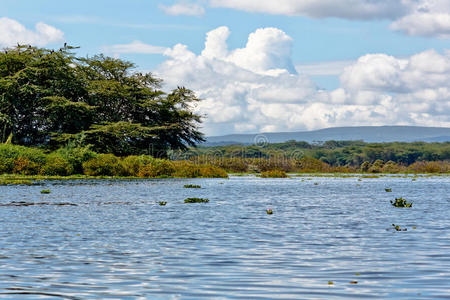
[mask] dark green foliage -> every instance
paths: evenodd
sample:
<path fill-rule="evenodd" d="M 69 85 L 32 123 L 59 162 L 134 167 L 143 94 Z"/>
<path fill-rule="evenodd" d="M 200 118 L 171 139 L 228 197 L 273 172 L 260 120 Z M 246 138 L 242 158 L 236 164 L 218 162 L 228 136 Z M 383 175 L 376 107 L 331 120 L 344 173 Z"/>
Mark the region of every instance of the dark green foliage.
<path fill-rule="evenodd" d="M 385 191 L 388 192 L 392 192 L 392 189 L 390 188 L 385 188 Z"/>
<path fill-rule="evenodd" d="M 43 191 L 42 189 L 40 193 L 43 194 L 50 194 L 51 190 L 50 192 L 50 189 L 44 189 Z"/>
<path fill-rule="evenodd" d="M 209 199 L 201 198 L 188 198 L 184 200 L 184 203 L 208 203 L 209 201 Z"/>
<path fill-rule="evenodd" d="M 196 185 L 190 184 L 188 185 L 184 185 L 184 188 L 194 188 L 198 189 L 202 187 L 200 185 Z"/>
<path fill-rule="evenodd" d="M 390 201 L 393 206 L 398 207 L 412 207 L 412 203 L 408 203 L 406 200 L 401 197 L 400 198 L 396 198 L 395 201 Z"/>
<path fill-rule="evenodd" d="M 86 58 L 76 58 L 72 52 L 74 47 L 66 46 L 56 51 L 28 46 L 17 46 L 0 53 L 0 143 L 11 137 L 14 144 L 33 146 L 44 145 L 54 149 L 73 141 L 80 147 L 92 145 L 96 152 L 107 153 L 123 156 L 134 154 L 148 154 L 165 157 L 168 149 L 186 149 L 186 145 L 194 145 L 204 139 L 198 129 L 198 125 L 201 121 L 200 116 L 192 112 L 192 104 L 199 100 L 191 90 L 180 87 L 167 94 L 160 90 L 161 81 L 150 74 L 135 73 L 133 63 L 100 55 Z"/>
<path fill-rule="evenodd" d="M 165 201 L 160 201 L 157 203 L 161 206 L 164 206 L 168 203 Z"/>

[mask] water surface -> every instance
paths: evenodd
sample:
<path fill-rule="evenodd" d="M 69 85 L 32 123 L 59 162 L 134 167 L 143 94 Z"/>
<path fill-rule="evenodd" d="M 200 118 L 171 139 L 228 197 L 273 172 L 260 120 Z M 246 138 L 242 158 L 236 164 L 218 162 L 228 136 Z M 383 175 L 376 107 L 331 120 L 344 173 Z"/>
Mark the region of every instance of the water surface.
<path fill-rule="evenodd" d="M 393 178 L 362 179 L 354 178 L 314 178 L 264 179 L 248 176 L 228 179 L 162 180 L 103 180 L 47 181 L 39 186 L 0 186 L 0 298 L 16 299 L 57 298 L 80 299 L 90 298 L 115 299 L 347 299 L 355 298 L 436 299 L 450 297 L 450 181 L 449 177 Z M 414 203 L 412 208 L 393 208 L 388 201 L 401 196 Z M 184 204 L 183 200 L 189 197 L 210 198 L 208 204 Z M 397 233 L 392 227 L 393 222 L 409 231 Z M 184 184 L 199 184 L 203 189 L 184 189 Z M 41 189 L 51 189 L 51 194 L 40 194 Z M 266 208 L 273 208 L 273 215 L 266 215 Z M 167 201 L 167 206 L 159 206 L 157 201 Z M 385 188 L 392 188 L 392 193 L 385 192 Z"/>

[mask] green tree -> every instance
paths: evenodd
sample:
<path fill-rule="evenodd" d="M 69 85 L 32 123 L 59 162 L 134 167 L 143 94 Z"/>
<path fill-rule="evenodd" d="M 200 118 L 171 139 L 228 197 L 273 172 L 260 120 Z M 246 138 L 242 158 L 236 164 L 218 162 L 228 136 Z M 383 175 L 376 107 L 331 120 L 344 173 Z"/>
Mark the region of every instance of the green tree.
<path fill-rule="evenodd" d="M 179 87 L 169 93 L 164 93 L 161 89 L 161 81 L 150 73 L 144 74 L 135 72 L 135 65 L 130 62 L 101 55 L 85 58 L 78 58 L 72 52 L 74 48 L 66 45 L 57 51 L 27 46 L 19 46 L 0 52 L 0 126 L 2 142 L 12 133 L 14 143 L 22 145 L 59 147 L 70 141 L 74 141 L 81 146 L 91 145 L 95 151 L 120 155 L 157 153 L 161 156 L 165 156 L 168 149 L 184 149 L 204 140 L 198 128 L 202 117 L 192 111 L 193 103 L 200 101 L 190 89 Z"/>

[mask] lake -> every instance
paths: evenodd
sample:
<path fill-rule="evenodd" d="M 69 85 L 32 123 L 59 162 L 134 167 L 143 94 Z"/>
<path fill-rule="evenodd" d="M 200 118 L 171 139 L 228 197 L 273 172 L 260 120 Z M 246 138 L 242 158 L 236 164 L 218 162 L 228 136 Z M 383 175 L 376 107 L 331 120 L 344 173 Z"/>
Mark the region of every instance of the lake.
<path fill-rule="evenodd" d="M 0 298 L 17 299 L 82 299 L 89 298 L 112 299 L 354 299 L 364 298 L 385 299 L 434 299 L 450 297 L 450 177 L 418 177 L 416 181 L 409 177 L 352 178 L 326 177 L 297 177 L 286 179 L 264 179 L 251 176 L 233 177 L 226 179 L 97 180 L 47 181 L 37 186 L 0 186 Z M 389 202 L 397 197 L 403 197 L 414 204 L 412 208 L 395 208 Z M 209 198 L 210 203 L 184 204 L 183 200 L 189 197 Z M 202 189 L 185 189 L 184 184 L 202 185 Z M 395 224 L 408 231 L 396 231 L 391 224 Z M 51 189 L 51 194 L 40 194 L 42 189 Z M 167 206 L 160 206 L 157 201 L 167 201 Z M 269 207 L 274 211 L 271 216 L 265 212 Z"/>

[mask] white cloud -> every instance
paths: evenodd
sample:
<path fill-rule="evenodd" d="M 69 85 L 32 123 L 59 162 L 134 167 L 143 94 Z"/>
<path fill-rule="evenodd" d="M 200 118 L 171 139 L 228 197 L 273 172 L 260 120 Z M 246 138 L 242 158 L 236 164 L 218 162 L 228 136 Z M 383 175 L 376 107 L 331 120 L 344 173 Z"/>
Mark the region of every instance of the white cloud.
<path fill-rule="evenodd" d="M 13 46 L 18 43 L 23 44 L 31 44 L 37 46 L 44 46 L 51 43 L 55 43 L 64 41 L 64 33 L 60 30 L 54 27 L 41 22 L 37 23 L 34 31 L 28 29 L 23 25 L 15 20 L 4 17 L 0 19 L 0 46 L 3 47 Z"/>
<path fill-rule="evenodd" d="M 404 17 L 391 24 L 390 28 L 394 30 L 400 31 L 408 35 L 415 36 L 436 36 L 442 38 L 450 38 L 450 14 L 446 13 L 416 13 Z"/>
<path fill-rule="evenodd" d="M 115 55 L 127 53 L 148 54 L 163 54 L 166 50 L 167 52 L 168 48 L 158 46 L 154 46 L 149 44 L 144 43 L 140 41 L 134 41 L 128 44 L 119 44 L 108 46 L 103 47 L 103 51 L 107 53 L 112 53 Z"/>
<path fill-rule="evenodd" d="M 394 21 L 389 28 L 413 36 L 424 36 L 444 38 L 450 38 L 450 1 L 446 0 L 319 0 L 279 0 L 275 1 L 271 0 L 210 0 L 209 4 L 214 7 L 221 7 L 247 11 L 251 12 L 273 14 L 295 16 L 305 16 L 313 18 L 322 18 L 333 17 L 351 20 L 389 19 Z"/>
<path fill-rule="evenodd" d="M 177 16 L 181 15 L 194 16 L 200 16 L 204 14 L 205 13 L 205 9 L 200 5 L 195 3 L 191 3 L 186 1 L 181 1 L 179 2 L 174 4 L 170 6 L 160 5 L 159 6 L 160 9 L 165 13 L 169 15 Z"/>
<path fill-rule="evenodd" d="M 290 0 L 248 0 L 244 1 L 240 0 L 210 0 L 210 5 L 214 7 L 223 7 L 255 12 L 272 14 L 293 15 L 302 15 L 316 18 L 329 17 L 335 17 L 349 19 L 381 19 L 387 18 L 392 19 L 402 15 L 409 10 L 410 6 L 408 0 L 319 0 L 304 0 L 300 1 Z"/>
<path fill-rule="evenodd" d="M 432 50 L 421 53 L 408 58 L 400 59 L 383 54 L 365 55 L 349 66 L 345 67 L 341 79 L 341 87 L 331 92 L 320 90 L 312 80 L 292 69 L 291 54 L 292 39 L 276 27 L 259 29 L 250 35 L 246 47 L 239 49 L 229 49 L 226 41 L 230 33 L 228 28 L 221 27 L 208 33 L 204 49 L 200 55 L 193 53 L 184 45 L 179 44 L 163 53 L 168 57 L 155 72 L 164 79 L 168 88 L 184 85 L 194 90 L 200 98 L 205 99 L 196 106 L 197 112 L 208 115 L 204 125 L 204 132 L 209 135 L 217 135 L 240 132 L 289 131 L 339 126 L 400 124 L 450 126 L 450 55 L 438 53 Z"/>

